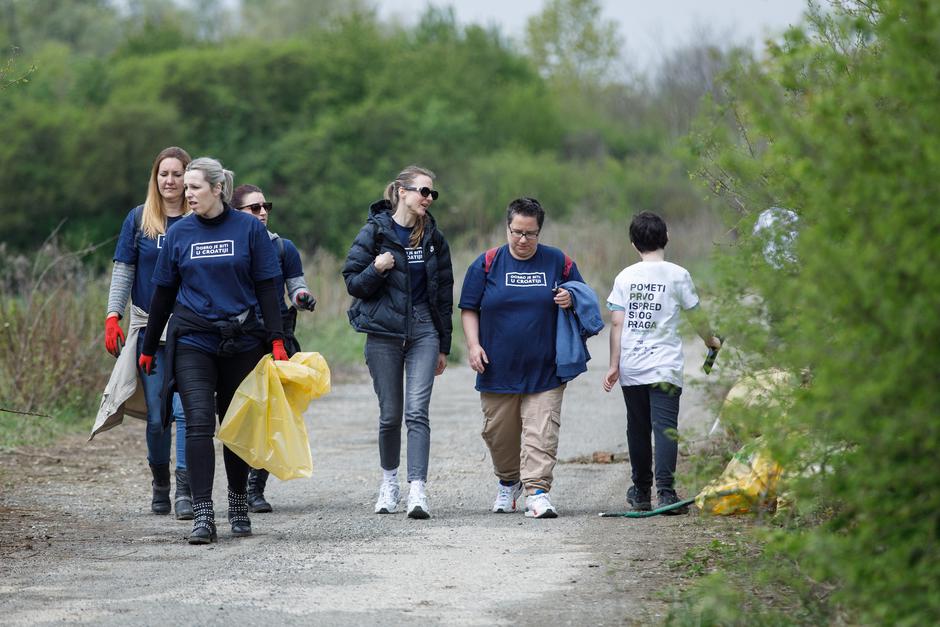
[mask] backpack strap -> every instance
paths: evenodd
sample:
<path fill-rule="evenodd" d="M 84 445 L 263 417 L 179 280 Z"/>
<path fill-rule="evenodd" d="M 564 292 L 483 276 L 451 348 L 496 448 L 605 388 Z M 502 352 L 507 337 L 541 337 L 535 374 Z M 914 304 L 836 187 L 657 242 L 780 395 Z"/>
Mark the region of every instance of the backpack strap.
<path fill-rule="evenodd" d="M 487 250 L 484 254 L 484 272 L 488 274 L 497 254 L 499 250 L 499 247 L 495 247 Z"/>
<path fill-rule="evenodd" d="M 137 206 L 134 211 L 134 244 L 136 249 L 139 249 L 139 241 L 142 236 L 142 223 L 143 205 Z"/>
<path fill-rule="evenodd" d="M 283 267 L 285 256 L 285 246 L 283 240 L 278 233 L 272 232 L 268 230 L 267 232 L 270 240 L 275 245 L 277 249 L 280 266 Z"/>
<path fill-rule="evenodd" d="M 566 254 L 564 256 L 564 264 L 563 271 L 562 275 L 564 280 L 567 280 L 570 274 L 571 268 L 573 264 L 573 259 Z"/>

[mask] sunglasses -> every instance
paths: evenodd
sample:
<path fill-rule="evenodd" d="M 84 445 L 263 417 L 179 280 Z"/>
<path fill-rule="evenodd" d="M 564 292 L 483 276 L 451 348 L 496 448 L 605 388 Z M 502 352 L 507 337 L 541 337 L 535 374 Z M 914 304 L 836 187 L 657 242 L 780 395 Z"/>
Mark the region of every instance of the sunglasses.
<path fill-rule="evenodd" d="M 266 202 L 262 203 L 254 203 L 249 205 L 245 205 L 237 208 L 237 209 L 242 210 L 250 210 L 253 214 L 257 215 L 261 213 L 262 207 L 267 213 L 271 212 L 273 206 L 272 202 Z"/>
<path fill-rule="evenodd" d="M 427 198 L 429 195 L 433 200 L 437 200 L 439 193 L 438 191 L 427 187 L 421 187 L 419 188 L 411 186 L 402 186 L 402 189 L 409 191 L 415 191 L 419 193 L 422 197 Z"/>

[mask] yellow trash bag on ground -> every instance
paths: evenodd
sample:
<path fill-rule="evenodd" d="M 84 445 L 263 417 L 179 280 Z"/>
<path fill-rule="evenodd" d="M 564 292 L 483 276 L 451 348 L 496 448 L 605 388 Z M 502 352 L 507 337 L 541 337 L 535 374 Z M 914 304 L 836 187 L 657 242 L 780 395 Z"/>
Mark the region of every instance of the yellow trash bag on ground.
<path fill-rule="evenodd" d="M 303 415 L 310 401 L 330 392 L 330 370 L 324 358 L 317 352 L 301 352 L 293 355 L 289 361 L 275 361 L 268 355 L 264 356 L 240 384 L 224 417 L 218 436 L 224 444 L 254 468 L 264 468 L 281 480 L 310 477 L 312 473 L 312 458 Z"/>
<path fill-rule="evenodd" d="M 708 485 L 696 496 L 695 504 L 702 512 L 718 515 L 728 515 L 759 511 L 772 511 L 776 508 L 778 480 L 783 468 L 770 457 L 760 438 L 738 450 L 720 477 Z"/>

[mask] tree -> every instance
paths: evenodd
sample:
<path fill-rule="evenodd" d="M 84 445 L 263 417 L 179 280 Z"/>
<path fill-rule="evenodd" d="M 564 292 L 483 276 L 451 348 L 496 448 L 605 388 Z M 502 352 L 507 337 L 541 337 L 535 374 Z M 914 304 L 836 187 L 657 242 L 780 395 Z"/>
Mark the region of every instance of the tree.
<path fill-rule="evenodd" d="M 542 73 L 562 80 L 574 78 L 586 82 L 592 82 L 607 78 L 614 62 L 620 54 L 621 42 L 615 22 L 601 19 L 601 7 L 597 0 L 548 0 L 541 13 L 529 18 L 526 27 L 526 48 Z"/>
<path fill-rule="evenodd" d="M 32 66 L 26 70 L 21 72 L 17 70 L 15 64 L 17 53 L 17 49 L 13 49 L 11 56 L 0 66 L 0 91 L 6 89 L 15 85 L 28 82 L 28 78 L 35 70 L 35 66 Z"/>

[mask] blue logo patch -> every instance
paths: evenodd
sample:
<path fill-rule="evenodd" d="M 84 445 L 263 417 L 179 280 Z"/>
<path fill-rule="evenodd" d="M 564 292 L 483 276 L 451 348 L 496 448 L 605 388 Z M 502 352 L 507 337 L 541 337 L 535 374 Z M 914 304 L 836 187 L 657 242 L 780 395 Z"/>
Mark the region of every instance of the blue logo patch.
<path fill-rule="evenodd" d="M 234 256 L 234 240 L 221 240 L 216 241 L 192 244 L 190 256 L 192 259 L 217 257 Z"/>
<path fill-rule="evenodd" d="M 506 286 L 513 287 L 548 287 L 546 276 L 544 272 L 507 272 L 505 276 Z"/>

